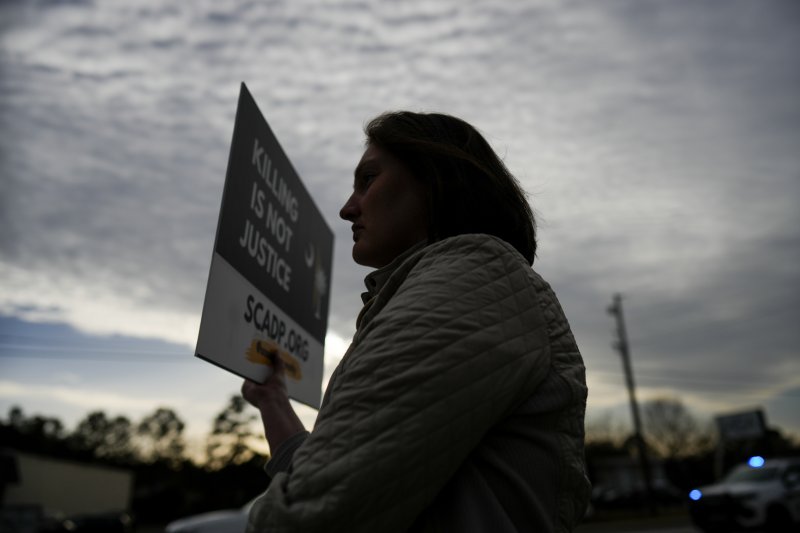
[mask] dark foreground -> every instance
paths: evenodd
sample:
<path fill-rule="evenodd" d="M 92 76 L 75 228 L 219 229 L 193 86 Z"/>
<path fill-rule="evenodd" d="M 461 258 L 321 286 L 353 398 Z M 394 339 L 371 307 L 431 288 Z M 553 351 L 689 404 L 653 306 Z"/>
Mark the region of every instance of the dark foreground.
<path fill-rule="evenodd" d="M 700 530 L 693 527 L 687 513 L 683 510 L 671 510 L 661 512 L 654 516 L 631 514 L 622 514 L 599 516 L 585 522 L 577 528 L 576 533 L 637 533 L 641 532 L 676 533 L 695 533 Z"/>
<path fill-rule="evenodd" d="M 622 513 L 614 515 L 599 516 L 589 520 L 577 528 L 576 533 L 637 533 L 641 532 L 664 533 L 696 533 L 700 532 L 691 525 L 688 515 L 683 511 L 672 510 L 661 513 L 654 517 L 645 515 L 627 514 Z M 135 529 L 135 533 L 163 533 L 165 524 L 143 524 Z"/>

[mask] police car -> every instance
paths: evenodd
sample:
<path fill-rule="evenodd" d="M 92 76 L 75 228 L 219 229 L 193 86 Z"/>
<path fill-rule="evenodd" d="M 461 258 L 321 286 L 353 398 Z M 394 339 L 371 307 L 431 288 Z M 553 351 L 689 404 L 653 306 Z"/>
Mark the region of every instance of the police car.
<path fill-rule="evenodd" d="M 717 484 L 702 487 L 692 490 L 689 495 L 689 512 L 694 524 L 705 532 L 726 532 L 738 529 L 761 528 L 767 531 L 800 531 L 800 458 L 764 459 L 760 457 L 753 457 L 745 464 L 737 466 Z"/>

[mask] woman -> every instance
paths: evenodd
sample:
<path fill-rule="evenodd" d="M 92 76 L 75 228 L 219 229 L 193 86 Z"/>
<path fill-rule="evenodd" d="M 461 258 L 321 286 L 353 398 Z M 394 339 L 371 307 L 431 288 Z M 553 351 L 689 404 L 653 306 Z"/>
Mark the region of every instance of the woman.
<path fill-rule="evenodd" d="M 263 386 L 246 381 L 242 393 L 261 412 L 272 455 L 266 469 L 272 483 L 250 512 L 249 532 L 312 531 L 477 531 L 571 531 L 584 513 L 589 491 L 583 460 L 583 423 L 587 391 L 582 360 L 567 321 L 550 287 L 531 269 L 536 249 L 533 217 L 522 189 L 481 135 L 468 123 L 448 115 L 403 112 L 381 115 L 366 126 L 367 148 L 355 171 L 353 192 L 339 214 L 352 224 L 354 261 L 377 269 L 368 275 L 354 340 L 330 380 L 313 432 L 306 432 L 289 404 L 280 371 Z"/>

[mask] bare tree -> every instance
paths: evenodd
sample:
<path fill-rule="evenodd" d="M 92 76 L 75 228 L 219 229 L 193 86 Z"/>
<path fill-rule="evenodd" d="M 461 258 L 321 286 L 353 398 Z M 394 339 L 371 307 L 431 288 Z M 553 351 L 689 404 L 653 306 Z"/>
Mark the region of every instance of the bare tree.
<path fill-rule="evenodd" d="M 9 425 L 19 432 L 24 434 L 42 439 L 61 440 L 64 436 L 64 427 L 60 420 L 55 418 L 36 415 L 29 417 L 25 416 L 22 410 L 19 406 L 12 406 L 9 411 L 8 420 Z"/>
<path fill-rule="evenodd" d="M 184 423 L 172 409 L 161 407 L 149 415 L 143 418 L 137 427 L 138 442 L 139 452 L 143 460 L 152 462 L 163 461 L 173 466 L 180 464 L 183 459 L 185 444 L 183 437 Z"/>
<path fill-rule="evenodd" d="M 587 443 L 596 444 L 605 444 L 613 446 L 621 446 L 628 434 L 628 432 L 619 421 L 614 418 L 611 413 L 605 413 L 604 415 L 596 417 L 586 423 L 585 432 L 586 430 L 586 439 Z"/>
<path fill-rule="evenodd" d="M 48 454 L 62 451 L 64 447 L 65 435 L 64 427 L 59 419 L 38 415 L 26 416 L 19 406 L 13 406 L 9 411 L 8 422 L 0 422 L 0 444 L 8 446 L 16 446 L 22 449 Z"/>
<path fill-rule="evenodd" d="M 108 459 L 125 460 L 132 458 L 132 424 L 126 417 L 118 416 L 114 418 L 107 417 L 103 411 L 93 411 L 80 421 L 73 432 L 69 437 L 69 444 L 74 448 L 91 452 L 95 457 Z"/>
<path fill-rule="evenodd" d="M 222 468 L 229 464 L 239 464 L 247 461 L 253 457 L 254 453 L 248 444 L 249 440 L 255 437 L 251 424 L 258 418 L 255 414 L 246 412 L 247 404 L 241 396 L 232 396 L 228 404 L 215 418 L 212 431 L 208 439 L 206 448 L 207 460 L 207 468 L 216 469 Z"/>
<path fill-rule="evenodd" d="M 678 398 L 658 398 L 646 402 L 643 406 L 646 433 L 649 438 L 649 444 L 656 453 L 665 458 L 672 459 L 694 454 L 701 450 L 706 443 L 707 437 L 695 418 Z"/>

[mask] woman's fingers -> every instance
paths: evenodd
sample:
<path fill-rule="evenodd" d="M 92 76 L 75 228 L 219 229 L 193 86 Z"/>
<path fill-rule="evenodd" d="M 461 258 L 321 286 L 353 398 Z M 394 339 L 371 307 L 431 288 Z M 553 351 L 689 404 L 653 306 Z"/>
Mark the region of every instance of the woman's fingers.
<path fill-rule="evenodd" d="M 271 353 L 268 356 L 272 372 L 263 384 L 247 379 L 243 383 L 241 389 L 242 396 L 251 404 L 260 409 L 265 408 L 269 408 L 272 404 L 280 402 L 286 399 L 287 393 L 285 379 L 286 365 L 277 354 Z"/>

